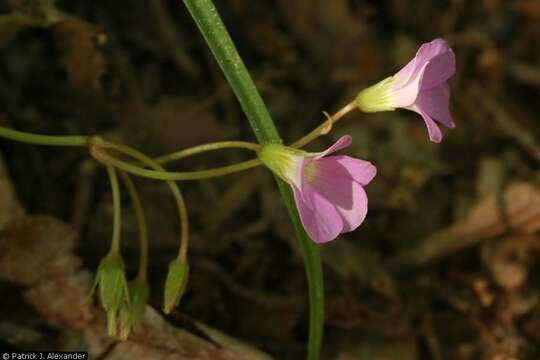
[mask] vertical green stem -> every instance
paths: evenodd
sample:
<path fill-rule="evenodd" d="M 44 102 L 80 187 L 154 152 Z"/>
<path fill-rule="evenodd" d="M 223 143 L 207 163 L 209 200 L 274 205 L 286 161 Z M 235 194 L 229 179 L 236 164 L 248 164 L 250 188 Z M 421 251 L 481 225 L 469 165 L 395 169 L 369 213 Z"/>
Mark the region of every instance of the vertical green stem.
<path fill-rule="evenodd" d="M 122 178 L 130 196 L 135 213 L 139 230 L 140 254 L 138 277 L 145 281 L 147 280 L 148 264 L 148 254 L 149 250 L 148 235 L 145 215 L 143 206 L 137 189 L 131 177 L 125 171 L 119 171 Z"/>
<path fill-rule="evenodd" d="M 281 139 L 271 117 L 229 35 L 214 5 L 211 0 L 183 0 L 230 84 L 242 107 L 259 142 L 263 143 L 280 143 Z M 308 353 L 308 360 L 315 360 L 319 358 L 323 334 L 324 316 L 324 291 L 322 271 L 319 250 L 307 235 L 300 222 L 291 189 L 287 184 L 278 179 L 277 180 L 281 193 L 289 211 L 293 225 L 301 244 L 308 283 L 310 314 Z"/>
<path fill-rule="evenodd" d="M 173 181 L 169 180 L 165 180 L 170 189 L 177 206 L 179 215 L 180 231 L 180 238 L 181 238 L 179 250 L 179 258 L 183 261 L 187 261 L 187 253 L 189 245 L 189 225 L 187 207 L 183 196 L 177 184 Z M 161 172 L 166 172 L 164 167 L 143 153 L 125 145 L 100 140 L 102 146 L 113 149 L 132 157 L 150 167 Z M 96 155 L 96 159 L 114 159 L 109 157 L 101 155 Z M 111 161 L 110 165 L 115 165 L 115 163 Z"/>
<path fill-rule="evenodd" d="M 121 221 L 121 201 L 120 196 L 119 185 L 116 172 L 113 166 L 108 165 L 106 166 L 110 182 L 111 187 L 113 202 L 113 233 L 111 247 L 111 251 L 120 254 L 120 243 Z"/>

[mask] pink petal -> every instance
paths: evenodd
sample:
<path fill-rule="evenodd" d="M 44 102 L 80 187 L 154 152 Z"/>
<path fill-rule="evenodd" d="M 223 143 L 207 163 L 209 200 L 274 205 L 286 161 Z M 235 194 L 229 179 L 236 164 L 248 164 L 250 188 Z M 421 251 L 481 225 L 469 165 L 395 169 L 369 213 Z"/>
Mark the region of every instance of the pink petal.
<path fill-rule="evenodd" d="M 440 85 L 441 84 L 446 82 L 455 72 L 455 56 L 452 50 L 448 49 L 449 50 L 438 55 L 430 60 L 425 70 L 422 78 L 421 89 L 426 90 Z"/>
<path fill-rule="evenodd" d="M 350 159 L 344 162 L 348 165 L 357 159 L 339 156 L 333 156 L 316 161 L 314 165 L 316 166 L 316 176 L 310 185 L 317 192 L 334 205 L 341 216 L 343 221 L 343 231 L 351 231 L 360 225 L 363 221 L 367 213 L 367 197 L 361 185 L 353 179 L 348 167 L 337 161 L 336 158 L 346 158 Z M 373 168 L 371 164 L 367 163 Z M 372 172 L 370 168 L 369 172 Z"/>
<path fill-rule="evenodd" d="M 351 144 L 352 140 L 351 136 L 347 135 L 343 135 L 345 136 L 340 137 L 334 144 L 324 151 L 322 152 L 316 153 L 312 160 L 316 160 L 333 153 L 337 151 L 347 147 Z"/>
<path fill-rule="evenodd" d="M 413 111 L 416 112 L 421 115 L 426 125 L 428 131 L 429 137 L 431 141 L 436 143 L 440 143 L 442 139 L 442 134 L 440 129 L 434 120 L 425 112 L 415 105 L 412 106 L 407 108 L 408 109 Z"/>
<path fill-rule="evenodd" d="M 417 63 L 416 58 L 414 58 L 408 62 L 405 66 L 394 75 L 394 78 L 396 82 L 394 86 L 396 87 L 394 88 L 401 88 L 406 85 L 409 81 L 414 75 L 416 70 Z"/>
<path fill-rule="evenodd" d="M 368 161 L 354 158 L 344 155 L 337 155 L 324 158 L 317 160 L 318 173 L 323 173 L 327 176 L 329 176 L 349 178 L 363 185 L 367 185 L 375 176 L 377 171 L 376 167 Z"/>
<path fill-rule="evenodd" d="M 437 38 L 430 42 L 422 44 L 415 56 L 410 62 L 397 73 L 395 75 L 396 81 L 395 88 L 401 88 L 408 85 L 412 82 L 417 81 L 423 71 L 425 65 L 430 61 L 437 56 L 450 50 L 450 49 L 447 43 L 444 39 Z"/>
<path fill-rule="evenodd" d="M 353 207 L 349 209 L 338 207 L 336 208 L 342 217 L 343 222 L 343 226 L 342 233 L 352 231 L 359 227 L 363 222 L 367 214 L 368 208 L 368 199 L 365 191 L 361 185 L 353 181 L 352 186 Z"/>
<path fill-rule="evenodd" d="M 428 64 L 424 64 L 422 68 L 418 73 L 415 79 L 411 80 L 408 84 L 400 88 L 394 87 L 392 95 L 392 106 L 395 108 L 406 108 L 412 105 L 415 101 L 420 91 L 421 87 L 424 70 Z"/>
<path fill-rule="evenodd" d="M 454 128 L 455 124 L 450 113 L 449 106 L 449 89 L 448 84 L 444 83 L 439 86 L 428 90 L 422 90 L 419 94 L 415 102 L 415 104 L 421 111 L 450 128 Z"/>
<path fill-rule="evenodd" d="M 428 43 L 424 43 L 419 49 L 415 57 L 417 59 L 423 62 L 432 60 L 432 59 L 441 54 L 446 52 L 451 49 L 445 39 L 437 38 Z"/>
<path fill-rule="evenodd" d="M 349 209 L 353 208 L 354 199 L 352 189 L 352 184 L 355 183 L 350 176 L 346 168 L 336 162 L 332 162 L 332 166 L 328 166 L 328 162 L 325 164 L 321 164 L 321 161 L 317 161 L 317 174 L 311 183 L 304 185 L 309 186 L 315 191 L 321 195 L 335 206 L 342 208 Z"/>
<path fill-rule="evenodd" d="M 295 187 L 295 186 L 302 190 L 304 182 L 304 168 L 310 161 L 310 159 L 304 156 L 299 156 L 295 157 L 295 161 L 293 163 L 293 167 L 291 170 L 291 175 L 288 182 Z"/>
<path fill-rule="evenodd" d="M 318 243 L 324 243 L 335 239 L 341 232 L 343 228 L 343 221 L 335 206 L 313 189 L 310 185 L 306 184 L 302 192 L 293 185 L 293 190 L 296 204 L 298 209 L 301 221 L 305 230 L 312 240 Z"/>

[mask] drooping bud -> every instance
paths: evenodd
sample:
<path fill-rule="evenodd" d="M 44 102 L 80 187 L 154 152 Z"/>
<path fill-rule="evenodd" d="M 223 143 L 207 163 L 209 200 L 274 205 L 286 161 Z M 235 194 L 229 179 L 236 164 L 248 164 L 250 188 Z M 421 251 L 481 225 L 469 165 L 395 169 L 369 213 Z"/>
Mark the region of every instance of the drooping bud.
<path fill-rule="evenodd" d="M 150 293 L 150 289 L 147 281 L 141 277 L 137 277 L 128 284 L 129 291 L 130 303 L 121 307 L 119 314 L 119 337 L 122 341 L 127 339 L 132 329 L 140 324 L 142 321 Z"/>
<path fill-rule="evenodd" d="M 180 259 L 181 258 L 176 258 L 169 264 L 169 268 L 165 284 L 164 297 L 164 312 L 167 314 L 171 312 L 174 307 L 178 305 L 185 290 L 188 281 L 189 273 L 189 266 L 187 262 Z"/>
<path fill-rule="evenodd" d="M 121 256 L 116 252 L 110 252 L 100 263 L 96 277 L 94 287 L 99 286 L 100 301 L 104 309 L 107 313 L 108 325 L 108 332 L 110 336 L 115 336 L 117 331 L 117 316 L 124 302 L 129 303 L 129 299 L 127 282 L 125 274 L 124 265 Z"/>

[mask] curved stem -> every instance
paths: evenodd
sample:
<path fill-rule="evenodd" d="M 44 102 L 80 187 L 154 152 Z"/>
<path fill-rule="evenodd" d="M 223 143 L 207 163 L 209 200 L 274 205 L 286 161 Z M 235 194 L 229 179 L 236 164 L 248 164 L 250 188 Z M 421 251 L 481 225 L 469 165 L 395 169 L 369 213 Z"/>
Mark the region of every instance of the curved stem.
<path fill-rule="evenodd" d="M 125 171 L 119 171 L 130 196 L 137 220 L 139 230 L 140 250 L 140 257 L 138 275 L 141 279 L 146 281 L 147 277 L 148 261 L 148 246 L 149 248 L 146 221 L 144 211 L 140 197 L 131 177 Z"/>
<path fill-rule="evenodd" d="M 113 201 L 113 233 L 111 247 L 111 252 L 120 253 L 120 241 L 121 219 L 121 204 L 119 186 L 117 176 L 114 167 L 110 165 L 106 165 L 107 170 L 110 181 Z"/>
<path fill-rule="evenodd" d="M 335 113 L 331 116 L 329 116 L 327 120 L 320 125 L 309 133 L 293 143 L 289 146 L 296 148 L 300 148 L 308 144 L 317 138 L 330 132 L 333 125 L 345 115 L 352 110 L 357 108 L 355 101 L 353 101 Z"/>
<path fill-rule="evenodd" d="M 242 148 L 254 151 L 258 151 L 261 145 L 253 143 L 241 141 L 223 141 L 221 142 L 217 142 L 205 144 L 200 145 L 178 151 L 155 158 L 153 159 L 157 162 L 161 164 L 177 160 L 200 153 L 210 151 L 221 149 L 230 148 Z"/>
<path fill-rule="evenodd" d="M 15 141 L 27 143 L 40 145 L 59 146 L 83 146 L 87 145 L 90 138 L 89 136 L 59 136 L 43 135 L 19 131 L 3 127 L 0 127 L 0 137 Z"/>
<path fill-rule="evenodd" d="M 105 141 L 99 138 L 94 143 L 99 148 L 110 148 L 120 152 L 133 158 L 156 170 L 148 170 L 137 167 L 109 156 L 105 151 L 93 151 L 93 155 L 99 160 L 100 159 L 107 163 L 127 172 L 132 172 L 128 169 L 132 167 L 142 170 L 164 174 L 168 174 L 163 166 L 156 162 L 151 158 L 139 151 L 127 146 Z M 189 226 L 187 208 L 182 194 L 177 184 L 171 179 L 161 179 L 165 180 L 171 191 L 175 200 L 178 209 L 181 232 L 180 239 L 181 239 L 179 251 L 179 256 L 183 261 L 187 261 L 187 252 L 189 244 Z M 125 164 L 129 167 L 123 168 Z"/>
<path fill-rule="evenodd" d="M 97 152 L 92 155 L 97 159 L 105 163 L 108 163 L 124 171 L 138 176 L 157 180 L 172 181 L 181 181 L 206 179 L 230 174 L 234 173 L 258 166 L 262 163 L 259 159 L 255 159 L 227 166 L 212 169 L 189 172 L 172 172 L 161 170 L 154 170 L 146 169 L 128 162 L 117 159 L 104 152 Z"/>

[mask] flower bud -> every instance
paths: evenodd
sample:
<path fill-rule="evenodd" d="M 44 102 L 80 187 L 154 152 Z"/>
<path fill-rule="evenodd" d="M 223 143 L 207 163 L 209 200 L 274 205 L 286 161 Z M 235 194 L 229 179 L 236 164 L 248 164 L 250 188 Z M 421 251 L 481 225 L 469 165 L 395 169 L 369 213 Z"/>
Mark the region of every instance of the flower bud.
<path fill-rule="evenodd" d="M 178 305 L 187 285 L 189 273 L 189 266 L 187 262 L 177 258 L 175 260 L 171 261 L 165 284 L 164 297 L 164 312 L 167 314 L 171 312 L 174 307 Z"/>
<path fill-rule="evenodd" d="M 140 324 L 142 321 L 150 293 L 150 289 L 147 281 L 141 277 L 137 277 L 129 283 L 128 287 L 129 291 L 130 303 L 124 303 L 120 309 L 119 314 L 119 337 L 122 341 L 127 339 L 132 329 Z"/>
<path fill-rule="evenodd" d="M 100 300 L 103 307 L 107 313 L 108 325 L 108 332 L 110 336 L 115 336 L 117 329 L 117 316 L 123 302 L 129 303 L 129 299 L 127 281 L 125 276 L 124 265 L 120 254 L 111 251 L 100 263 L 97 273 L 94 286 L 99 286 Z"/>
<path fill-rule="evenodd" d="M 138 326 L 142 321 L 146 307 L 150 294 L 150 288 L 148 283 L 144 278 L 138 277 L 129 283 L 129 291 L 131 306 L 130 305 L 131 313 L 131 322 L 133 326 Z"/>

